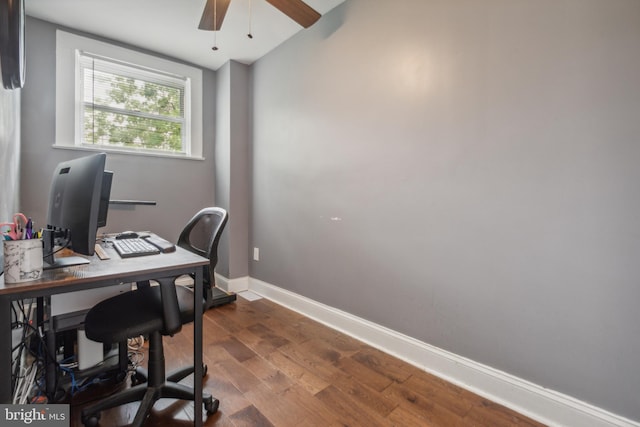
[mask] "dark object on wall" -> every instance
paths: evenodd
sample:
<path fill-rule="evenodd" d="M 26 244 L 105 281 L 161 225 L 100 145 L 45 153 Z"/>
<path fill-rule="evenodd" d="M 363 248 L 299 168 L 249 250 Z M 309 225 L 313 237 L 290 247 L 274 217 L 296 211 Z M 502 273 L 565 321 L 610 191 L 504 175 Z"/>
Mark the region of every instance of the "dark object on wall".
<path fill-rule="evenodd" d="M 25 62 L 24 41 L 25 21 L 24 0 L 0 0 L 0 67 L 2 75 L 2 80 L 4 88 L 9 89 L 23 88 L 25 77 Z"/>

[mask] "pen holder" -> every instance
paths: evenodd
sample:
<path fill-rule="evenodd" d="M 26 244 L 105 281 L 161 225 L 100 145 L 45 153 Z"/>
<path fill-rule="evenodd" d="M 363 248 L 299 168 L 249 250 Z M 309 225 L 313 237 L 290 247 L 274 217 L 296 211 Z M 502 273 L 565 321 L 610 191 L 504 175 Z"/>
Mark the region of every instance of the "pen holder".
<path fill-rule="evenodd" d="M 29 239 L 25 240 L 7 240 L 3 241 L 4 247 L 4 279 L 5 283 L 16 283 L 40 279 L 42 275 L 43 269 L 43 245 L 41 239 Z"/>

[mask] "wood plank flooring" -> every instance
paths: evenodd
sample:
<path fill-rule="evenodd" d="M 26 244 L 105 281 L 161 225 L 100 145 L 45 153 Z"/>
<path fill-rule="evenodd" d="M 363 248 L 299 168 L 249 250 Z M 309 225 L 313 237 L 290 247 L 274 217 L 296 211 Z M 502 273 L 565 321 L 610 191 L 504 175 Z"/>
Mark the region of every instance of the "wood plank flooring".
<path fill-rule="evenodd" d="M 369 346 L 265 299 L 250 301 L 239 298 L 236 303 L 206 311 L 204 319 L 204 358 L 209 373 L 204 379 L 204 387 L 220 400 L 220 409 L 214 416 L 204 416 L 204 426 L 226 427 L 289 426 L 368 426 L 543 426 L 541 424 L 427 373 Z M 153 426 L 192 426 L 193 404 L 165 399 L 157 403 L 146 425 Z M 192 328 L 188 325 L 176 336 L 164 340 L 167 370 L 192 363 Z M 125 425 L 133 420 L 138 404 L 133 404 L 103 412 L 100 421 L 101 426 Z M 82 404 L 73 403 L 71 427 L 80 427 L 80 412 Z M 74 402 L 87 400 L 78 395 Z M 191 376 L 183 381 L 190 383 Z"/>

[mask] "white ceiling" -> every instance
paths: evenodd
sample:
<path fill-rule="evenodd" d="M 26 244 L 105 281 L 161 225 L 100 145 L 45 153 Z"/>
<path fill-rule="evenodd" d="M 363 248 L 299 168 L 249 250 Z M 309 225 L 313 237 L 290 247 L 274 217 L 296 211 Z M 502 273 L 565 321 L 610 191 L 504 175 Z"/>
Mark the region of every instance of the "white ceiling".
<path fill-rule="evenodd" d="M 220 31 L 216 32 L 215 43 L 218 47 L 217 52 L 211 49 L 214 44 L 214 32 L 197 30 L 206 0 L 25 0 L 26 13 L 31 16 L 97 35 L 134 45 L 215 70 L 231 59 L 247 64 L 252 63 L 292 36 L 303 28 L 269 4 L 264 0 L 232 0 Z M 323 15 L 345 0 L 304 0 L 307 4 Z M 253 39 L 247 37 L 250 26 Z"/>

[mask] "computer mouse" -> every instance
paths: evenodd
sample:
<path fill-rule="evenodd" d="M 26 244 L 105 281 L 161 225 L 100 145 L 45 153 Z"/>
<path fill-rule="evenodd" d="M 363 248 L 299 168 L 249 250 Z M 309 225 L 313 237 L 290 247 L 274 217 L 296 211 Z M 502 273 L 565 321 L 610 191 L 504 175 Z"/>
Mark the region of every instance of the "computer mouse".
<path fill-rule="evenodd" d="M 117 239 L 128 239 L 135 238 L 139 237 L 138 233 L 131 231 L 126 231 L 119 234 L 114 238 Z"/>

